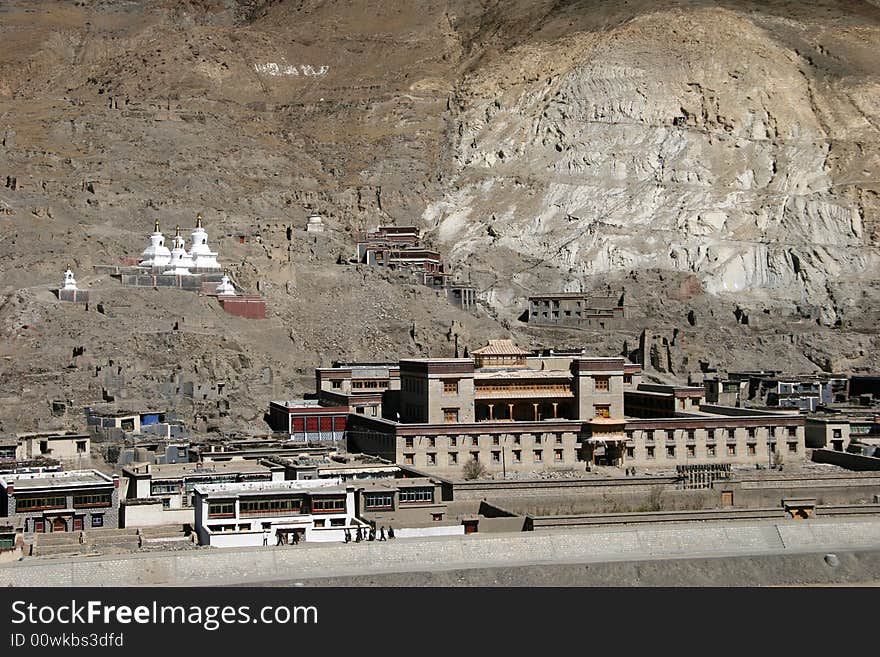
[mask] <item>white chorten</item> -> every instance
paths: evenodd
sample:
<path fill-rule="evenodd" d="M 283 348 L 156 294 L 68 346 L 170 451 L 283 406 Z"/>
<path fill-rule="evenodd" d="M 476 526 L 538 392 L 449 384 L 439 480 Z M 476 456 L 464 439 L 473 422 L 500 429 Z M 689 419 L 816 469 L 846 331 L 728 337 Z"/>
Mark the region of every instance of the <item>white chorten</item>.
<path fill-rule="evenodd" d="M 159 221 L 156 219 L 154 231 L 150 238 L 151 244 L 146 248 L 142 254 L 141 266 L 149 267 L 160 266 L 166 266 L 170 263 L 171 257 L 171 253 L 164 243 L 164 236 L 159 229 Z"/>
<path fill-rule="evenodd" d="M 207 244 L 208 235 L 202 226 L 202 218 L 200 213 L 197 217 L 197 225 L 191 235 L 191 247 L 190 252 L 193 262 L 192 267 L 203 269 L 218 269 L 221 267 L 217 260 L 217 252 L 212 252 Z"/>
<path fill-rule="evenodd" d="M 220 296 L 235 296 L 235 291 L 234 287 L 231 283 L 229 277 L 224 273 L 221 279 L 221 283 L 216 287 L 216 293 Z"/>
<path fill-rule="evenodd" d="M 164 271 L 163 274 L 184 275 L 192 275 L 188 268 L 193 266 L 193 262 L 192 258 L 187 252 L 184 247 L 185 243 L 183 238 L 180 235 L 180 227 L 177 225 L 175 237 L 173 239 L 173 247 L 170 253 L 169 270 Z"/>
<path fill-rule="evenodd" d="M 68 267 L 64 274 L 64 281 L 61 289 L 66 290 L 77 291 L 78 289 L 77 284 L 72 271 Z"/>

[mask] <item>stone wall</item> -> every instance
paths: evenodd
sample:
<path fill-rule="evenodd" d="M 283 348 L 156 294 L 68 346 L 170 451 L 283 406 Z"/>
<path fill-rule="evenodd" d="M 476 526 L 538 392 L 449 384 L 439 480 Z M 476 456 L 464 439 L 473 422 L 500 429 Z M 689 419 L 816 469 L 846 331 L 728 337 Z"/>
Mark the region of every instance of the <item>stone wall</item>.
<path fill-rule="evenodd" d="M 508 567 L 535 563 L 536 558 L 545 563 L 593 563 L 613 560 L 675 558 L 698 553 L 706 555 L 785 553 L 815 550 L 874 548 L 880 546 L 880 520 L 813 520 L 804 521 L 701 523 L 639 527 L 591 528 L 565 532 L 535 532 L 410 539 L 352 544 L 309 545 L 240 549 L 200 548 L 186 551 L 99 557 L 40 560 L 33 559 L 0 566 L 0 586 L 64 586 L 213 585 L 298 580 L 319 577 L 495 566 L 502 562 Z"/>

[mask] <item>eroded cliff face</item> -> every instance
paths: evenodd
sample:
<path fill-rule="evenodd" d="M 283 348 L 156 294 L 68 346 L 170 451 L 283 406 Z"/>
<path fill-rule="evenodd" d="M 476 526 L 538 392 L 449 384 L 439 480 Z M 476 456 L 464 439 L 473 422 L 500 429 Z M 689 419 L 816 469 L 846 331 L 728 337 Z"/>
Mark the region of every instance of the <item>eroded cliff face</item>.
<path fill-rule="evenodd" d="M 553 8 L 527 41 L 515 45 L 466 76 L 456 95 L 455 174 L 444 197 L 428 206 L 423 218 L 456 262 L 466 267 L 499 305 L 552 286 L 582 289 L 594 274 L 654 268 L 696 273 L 707 293 L 817 306 L 821 322 L 831 326 L 841 318 L 828 285 L 836 281 L 873 276 L 878 264 L 878 179 L 880 175 L 880 78 L 872 60 L 880 39 L 880 10 L 860 4 L 732 3 L 629 3 L 615 12 L 604 2 L 588 2 Z"/>

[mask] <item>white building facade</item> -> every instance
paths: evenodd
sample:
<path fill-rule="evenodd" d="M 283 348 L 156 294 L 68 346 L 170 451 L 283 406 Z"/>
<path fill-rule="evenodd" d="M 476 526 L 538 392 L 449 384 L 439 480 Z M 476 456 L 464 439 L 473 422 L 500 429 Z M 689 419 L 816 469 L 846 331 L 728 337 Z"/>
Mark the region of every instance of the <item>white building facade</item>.
<path fill-rule="evenodd" d="M 369 526 L 356 517 L 355 490 L 354 486 L 345 486 L 340 478 L 301 481 L 255 482 L 199 485 L 194 488 L 195 526 L 200 544 L 221 547 L 270 546 L 303 542 L 344 542 L 346 530 L 353 534 L 360 528 L 364 530 Z"/>

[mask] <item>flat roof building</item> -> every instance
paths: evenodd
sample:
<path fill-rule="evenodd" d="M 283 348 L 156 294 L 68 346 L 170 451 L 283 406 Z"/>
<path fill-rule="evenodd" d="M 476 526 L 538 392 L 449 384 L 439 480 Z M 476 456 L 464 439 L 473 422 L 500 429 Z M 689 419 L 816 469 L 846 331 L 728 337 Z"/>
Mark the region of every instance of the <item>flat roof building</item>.
<path fill-rule="evenodd" d="M 71 471 L 0 474 L 0 517 L 6 518 L 8 523 L 25 532 L 63 532 L 78 531 L 92 527 L 116 527 L 118 523 L 118 477 L 104 474 L 96 470 L 75 470 Z"/>
<path fill-rule="evenodd" d="M 339 479 L 318 479 L 307 481 L 260 482 L 198 485 L 194 490 L 195 526 L 200 544 L 219 547 L 264 546 L 287 545 L 301 542 L 343 542 L 346 532 L 367 528 L 366 524 L 356 517 L 354 486 L 346 485 Z"/>

